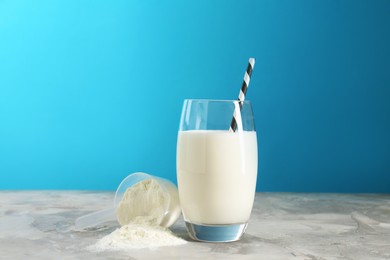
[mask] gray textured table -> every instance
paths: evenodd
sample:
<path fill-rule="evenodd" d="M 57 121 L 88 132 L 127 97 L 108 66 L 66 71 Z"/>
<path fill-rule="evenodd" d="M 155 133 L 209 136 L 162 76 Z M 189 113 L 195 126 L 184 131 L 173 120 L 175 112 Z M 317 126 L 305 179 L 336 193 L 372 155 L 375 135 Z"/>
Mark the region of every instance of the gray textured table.
<path fill-rule="evenodd" d="M 175 233 L 190 242 L 184 245 L 172 247 L 163 247 L 156 249 L 139 249 L 128 252 L 111 252 L 95 253 L 84 249 L 98 239 L 108 234 L 119 226 L 113 222 L 101 227 L 80 232 L 73 229 L 74 218 L 102 208 L 111 203 L 114 195 L 110 192 L 56 191 L 0 191 L 0 259 L 213 259 L 217 258 L 232 259 L 390 259 L 390 195 L 319 194 L 273 193 L 260 193 L 256 195 L 255 205 L 247 231 L 241 241 L 223 244 L 192 242 L 187 235 L 182 218 L 171 228 Z"/>

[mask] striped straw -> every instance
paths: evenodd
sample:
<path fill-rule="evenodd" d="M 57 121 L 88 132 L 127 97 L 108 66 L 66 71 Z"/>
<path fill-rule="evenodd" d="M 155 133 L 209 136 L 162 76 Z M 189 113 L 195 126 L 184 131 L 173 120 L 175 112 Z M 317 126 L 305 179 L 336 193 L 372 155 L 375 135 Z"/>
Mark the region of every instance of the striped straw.
<path fill-rule="evenodd" d="M 239 93 L 238 98 L 240 109 L 242 108 L 242 103 L 245 99 L 246 93 L 250 82 L 250 78 L 255 64 L 255 60 L 254 58 L 250 58 L 248 64 L 244 77 L 242 85 Z M 234 132 L 237 130 L 237 122 L 235 117 L 235 113 L 239 111 L 235 111 L 235 112 L 232 119 L 229 131 Z"/>

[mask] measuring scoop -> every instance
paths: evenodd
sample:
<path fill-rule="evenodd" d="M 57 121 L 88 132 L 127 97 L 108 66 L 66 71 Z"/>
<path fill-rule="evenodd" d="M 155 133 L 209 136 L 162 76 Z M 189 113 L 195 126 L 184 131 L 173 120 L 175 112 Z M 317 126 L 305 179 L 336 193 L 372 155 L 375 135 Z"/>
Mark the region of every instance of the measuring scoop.
<path fill-rule="evenodd" d="M 175 223 L 181 213 L 178 193 L 177 188 L 173 183 L 168 180 L 141 172 L 137 172 L 129 175 L 121 182 L 116 191 L 113 204 L 111 207 L 95 212 L 77 218 L 75 222 L 75 227 L 80 230 L 86 228 L 91 227 L 110 221 L 117 219 L 120 224 L 116 211 L 116 210 L 127 190 L 138 183 L 145 180 L 152 179 L 156 180 L 160 186 L 164 196 L 163 211 L 163 215 L 159 219 L 159 226 L 168 227 Z M 155 199 L 154 197 L 149 199 Z"/>

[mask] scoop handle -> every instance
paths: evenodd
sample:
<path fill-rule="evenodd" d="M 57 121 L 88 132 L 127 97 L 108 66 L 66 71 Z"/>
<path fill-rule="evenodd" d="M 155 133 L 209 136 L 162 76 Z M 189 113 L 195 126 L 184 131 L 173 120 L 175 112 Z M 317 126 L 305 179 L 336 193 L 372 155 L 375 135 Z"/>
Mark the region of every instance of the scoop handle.
<path fill-rule="evenodd" d="M 95 226 L 106 222 L 111 221 L 116 219 L 116 214 L 115 209 L 114 207 L 110 207 L 99 211 L 93 212 L 91 213 L 80 217 L 75 220 L 75 225 L 76 229 L 83 229 L 89 227 Z"/>

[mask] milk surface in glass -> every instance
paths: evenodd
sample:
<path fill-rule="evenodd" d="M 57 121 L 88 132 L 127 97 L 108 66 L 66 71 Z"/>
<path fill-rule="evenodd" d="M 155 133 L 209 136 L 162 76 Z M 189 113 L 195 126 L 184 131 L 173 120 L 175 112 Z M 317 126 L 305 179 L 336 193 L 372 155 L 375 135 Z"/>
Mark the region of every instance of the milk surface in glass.
<path fill-rule="evenodd" d="M 245 223 L 249 219 L 253 204 L 255 192 L 257 173 L 257 140 L 255 131 L 248 131 L 232 132 L 221 130 L 189 130 L 187 131 L 179 131 L 177 147 L 177 172 L 180 201 L 185 221 L 197 224 L 215 225 L 224 224 Z"/>

